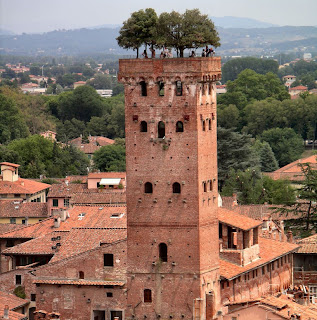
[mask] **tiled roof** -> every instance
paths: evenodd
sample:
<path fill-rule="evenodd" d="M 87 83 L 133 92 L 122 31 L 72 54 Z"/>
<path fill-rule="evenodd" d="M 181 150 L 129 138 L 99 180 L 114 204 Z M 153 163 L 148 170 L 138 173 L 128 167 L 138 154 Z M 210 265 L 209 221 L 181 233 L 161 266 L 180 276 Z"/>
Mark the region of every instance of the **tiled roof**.
<path fill-rule="evenodd" d="M 50 187 L 50 185 L 48 184 L 43 183 L 26 179 L 19 178 L 18 181 L 13 182 L 7 181 L 0 181 L 0 194 L 33 194 L 41 191 L 46 189 Z"/>
<path fill-rule="evenodd" d="M 88 179 L 95 178 L 101 179 L 104 178 L 108 179 L 115 178 L 121 178 L 125 179 L 126 177 L 126 172 L 96 172 L 94 173 L 89 173 L 88 175 Z"/>
<path fill-rule="evenodd" d="M 305 306 L 307 305 L 301 305 L 292 300 L 293 298 L 286 295 L 282 295 L 278 297 L 269 296 L 261 300 L 261 304 L 270 307 L 274 307 L 274 313 L 283 317 L 286 319 L 292 319 L 291 316 L 295 314 L 300 315 L 300 320 L 313 320 L 317 319 L 317 310 L 315 306 L 311 305 Z"/>
<path fill-rule="evenodd" d="M 21 225 L 17 224 L 11 224 L 7 223 L 1 224 L 0 222 L 0 236 L 3 233 L 8 232 L 21 228 Z"/>
<path fill-rule="evenodd" d="M 273 210 L 269 208 L 276 207 L 276 205 L 260 205 L 262 204 L 257 205 L 251 204 L 253 205 L 237 205 L 232 207 L 231 210 L 248 217 L 253 219 L 263 221 L 263 218 L 270 216 L 273 211 Z"/>
<path fill-rule="evenodd" d="M 61 198 L 67 197 L 71 197 L 75 193 L 88 191 L 87 185 L 85 184 L 78 184 L 68 183 L 68 185 L 64 183 L 60 183 L 62 184 L 55 184 L 51 185 L 49 192 L 47 196 L 49 198 L 53 198 L 63 197 Z"/>
<path fill-rule="evenodd" d="M 125 281 L 116 280 L 110 281 L 102 280 L 98 280 L 78 279 L 74 280 L 70 279 L 63 279 L 65 280 L 57 279 L 38 279 L 34 281 L 34 283 L 39 284 L 47 284 L 68 285 L 74 285 L 93 286 L 97 286 L 102 285 L 102 286 L 106 285 L 117 286 L 123 286 L 125 285 Z"/>
<path fill-rule="evenodd" d="M 245 216 L 232 211 L 224 208 L 218 208 L 218 216 L 219 222 L 238 228 L 242 230 L 248 230 L 257 227 L 262 224 L 262 221 L 258 221 Z"/>
<path fill-rule="evenodd" d="M 70 141 L 70 145 L 71 144 L 79 148 L 85 153 L 87 154 L 91 154 L 93 153 L 101 147 L 104 146 L 110 145 L 115 143 L 115 141 L 111 139 L 105 137 L 97 136 L 90 136 L 89 138 L 88 136 L 89 142 L 90 143 L 82 143 L 82 138 L 80 137 L 74 139 Z"/>
<path fill-rule="evenodd" d="M 298 248 L 298 245 L 293 244 L 286 242 L 282 242 L 270 239 L 259 237 L 260 259 L 257 260 L 245 266 L 240 266 L 229 262 L 222 259 L 220 259 L 220 272 L 221 276 L 227 279 L 231 279 L 236 277 L 243 273 L 247 272 L 251 270 L 266 264 L 269 262 L 279 258 L 280 257 L 294 251 Z"/>
<path fill-rule="evenodd" d="M 1 201 L 0 199 L 0 217 L 47 217 L 48 215 L 47 203 L 32 202 L 28 202 L 24 203 L 21 201 L 11 201 L 5 200 Z"/>
<path fill-rule="evenodd" d="M 298 90 L 307 90 L 307 87 L 305 86 L 298 86 L 291 88 L 288 90 L 292 91 L 295 90 L 293 91 Z"/>
<path fill-rule="evenodd" d="M 49 218 L 40 222 L 26 226 L 22 226 L 19 228 L 13 231 L 6 232 L 2 234 L 0 234 L 0 239 L 31 239 L 36 238 L 44 234 L 46 234 L 52 231 L 54 220 L 53 218 Z"/>
<path fill-rule="evenodd" d="M 9 320 L 17 320 L 28 319 L 25 315 L 10 310 L 15 309 L 29 304 L 29 301 L 16 297 L 15 295 L 0 291 L 0 312 L 1 316 L 0 317 L 4 314 L 4 309 L 6 305 L 9 306 Z"/>
<path fill-rule="evenodd" d="M 317 254 L 317 234 L 314 235 L 303 239 L 302 239 L 296 242 L 301 246 L 297 252 L 297 253 L 306 254 Z"/>
<path fill-rule="evenodd" d="M 78 193 L 74 194 L 72 198 L 71 203 L 76 205 L 81 204 L 125 204 L 126 202 L 126 193 L 124 192 L 117 192 L 113 191 L 109 192 L 106 192 L 102 191 L 104 192 L 88 193 Z"/>
<path fill-rule="evenodd" d="M 16 168 L 20 167 L 20 165 L 12 163 L 6 162 L 2 162 L 1 161 L 0 166 L 2 165 L 11 166 Z"/>
<path fill-rule="evenodd" d="M 68 233 L 64 235 L 64 239 L 53 257 L 50 262 L 52 263 L 69 257 L 75 255 L 82 253 L 100 246 L 101 243 L 112 243 L 117 241 L 126 239 L 127 235 L 126 229 L 112 229 L 90 228 L 81 228 L 77 229 L 73 229 Z"/>

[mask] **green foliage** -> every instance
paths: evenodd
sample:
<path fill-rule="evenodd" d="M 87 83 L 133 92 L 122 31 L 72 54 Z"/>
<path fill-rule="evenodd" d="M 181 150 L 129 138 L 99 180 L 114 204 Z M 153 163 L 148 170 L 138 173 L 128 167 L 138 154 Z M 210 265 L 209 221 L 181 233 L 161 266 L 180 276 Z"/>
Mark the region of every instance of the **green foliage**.
<path fill-rule="evenodd" d="M 139 47 L 143 44 L 149 44 L 153 45 L 156 37 L 157 31 L 157 15 L 154 9 L 150 8 L 145 9 L 137 11 L 132 13 L 130 18 L 124 22 L 122 27 L 119 32 L 119 36 L 116 38 L 119 46 L 126 49 L 130 49 L 137 50 L 137 58 L 139 55 Z"/>
<path fill-rule="evenodd" d="M 111 89 L 112 87 L 112 77 L 108 75 L 100 74 L 96 74 L 93 79 L 88 81 L 87 84 L 88 85 L 89 85 L 96 89 Z"/>
<path fill-rule="evenodd" d="M 227 105 L 232 104 L 236 105 L 240 110 L 244 108 L 248 102 L 252 102 L 256 100 L 263 100 L 269 97 L 282 101 L 289 98 L 289 95 L 285 86 L 281 82 L 279 78 L 274 74 L 270 72 L 264 75 L 258 74 L 254 71 L 249 69 L 245 69 L 245 70 L 241 72 L 236 80 L 227 82 L 227 93 L 220 95 L 218 103 Z"/>
<path fill-rule="evenodd" d="M 29 135 L 29 132 L 24 118 L 13 99 L 12 99 L 1 93 L 0 94 L 0 143 L 8 143 L 12 140 L 25 137 Z"/>
<path fill-rule="evenodd" d="M 235 105 L 231 104 L 227 106 L 225 105 L 218 105 L 217 109 L 218 125 L 218 126 L 229 129 L 232 128 L 237 128 L 239 125 L 241 120 L 240 119 L 240 115 L 239 110 Z"/>
<path fill-rule="evenodd" d="M 7 151 L 17 155 L 17 161 L 21 166 L 19 170 L 20 175 L 25 178 L 37 178 L 41 175 L 44 175 L 48 177 L 63 177 L 67 175 L 75 175 L 86 174 L 89 161 L 85 154 L 79 150 L 71 146 L 67 146 L 62 148 L 55 143 L 38 135 L 32 135 L 27 138 L 11 141 L 7 147 L 6 146 Z"/>
<path fill-rule="evenodd" d="M 199 9 L 193 9 L 191 10 L 186 10 L 184 14 L 173 11 L 171 13 L 163 12 L 158 19 L 158 31 L 159 29 L 158 43 L 163 46 L 172 47 L 176 49 L 180 57 L 183 57 L 184 49 L 196 48 L 211 44 L 217 48 L 220 44 L 220 39 L 213 23 L 208 16 L 200 13 Z"/>
<path fill-rule="evenodd" d="M 13 294 L 22 299 L 25 299 L 26 297 L 25 288 L 22 286 L 18 286 L 14 289 Z"/>
<path fill-rule="evenodd" d="M 256 140 L 253 146 L 254 149 L 258 155 L 260 159 L 260 168 L 261 172 L 272 172 L 278 169 L 278 163 L 270 146 L 267 142 L 261 142 L 260 140 Z"/>
<path fill-rule="evenodd" d="M 229 61 L 225 63 L 222 69 L 222 80 L 225 82 L 229 80 L 234 81 L 242 71 L 246 69 L 250 69 L 254 71 L 259 74 L 265 75 L 266 73 L 271 72 L 277 75 L 278 69 L 278 65 L 277 61 L 266 59 L 261 59 L 253 57 L 247 57 L 243 58 L 236 58 Z"/>
<path fill-rule="evenodd" d="M 115 144 L 102 147 L 94 153 L 93 159 L 95 167 L 102 171 L 108 172 L 113 171 L 125 171 L 125 147 L 120 144 L 116 144 L 115 142 Z"/>
<path fill-rule="evenodd" d="M 49 185 L 55 184 L 59 184 L 61 183 L 57 180 L 52 178 L 45 178 L 41 180 L 42 183 L 51 184 Z"/>
<path fill-rule="evenodd" d="M 252 140 L 250 136 L 245 134 L 241 134 L 230 129 L 218 127 L 217 129 L 218 147 L 218 176 L 220 191 L 224 182 L 228 176 L 229 170 L 241 170 L 243 171 L 249 168 L 255 168 L 259 166 L 259 158 L 255 151 L 253 150 L 252 145 Z"/>
<path fill-rule="evenodd" d="M 297 134 L 296 134 L 294 130 L 290 128 L 273 128 L 263 132 L 261 136 L 261 140 L 269 143 L 279 164 L 280 167 L 284 166 L 287 164 L 299 159 L 301 155 L 304 150 L 304 146 L 302 138 Z"/>
<path fill-rule="evenodd" d="M 248 169 L 244 171 L 230 169 L 228 178 L 225 182 L 223 189 L 222 194 L 226 196 L 230 196 L 235 193 L 237 194 L 239 203 L 244 204 L 262 204 L 266 203 L 273 204 L 292 204 L 295 200 L 295 190 L 291 187 L 289 182 L 284 180 L 274 180 L 266 176 L 262 176 L 258 170 L 252 170 Z"/>

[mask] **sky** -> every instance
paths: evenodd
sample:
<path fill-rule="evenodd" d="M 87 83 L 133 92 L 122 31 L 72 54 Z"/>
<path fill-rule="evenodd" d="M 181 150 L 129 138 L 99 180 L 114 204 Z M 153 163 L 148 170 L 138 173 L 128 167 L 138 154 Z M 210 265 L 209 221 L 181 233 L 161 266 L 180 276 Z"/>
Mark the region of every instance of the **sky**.
<path fill-rule="evenodd" d="M 187 9 L 199 8 L 202 13 L 217 17 L 231 16 L 251 18 L 262 21 L 278 25 L 309 26 L 317 26 L 317 20 L 316 16 L 317 8 L 317 0 L 158 0 L 154 1 L 142 0 L 122 0 L 118 1 L 112 0 L 56 0 L 52 1 L 38 0 L 0 0 L 0 21 L 1 27 L 19 34 L 23 32 L 28 33 L 40 33 L 60 29 L 71 29 L 97 26 L 107 24 L 120 24 L 129 17 L 132 12 L 151 7 L 155 9 L 158 14 L 162 12 L 175 10 L 183 13 Z"/>

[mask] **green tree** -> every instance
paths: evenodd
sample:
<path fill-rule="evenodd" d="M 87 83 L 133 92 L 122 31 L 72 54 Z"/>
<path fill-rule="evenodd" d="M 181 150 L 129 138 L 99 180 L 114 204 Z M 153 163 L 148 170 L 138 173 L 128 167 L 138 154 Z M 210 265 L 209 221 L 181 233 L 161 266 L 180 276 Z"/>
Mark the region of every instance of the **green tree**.
<path fill-rule="evenodd" d="M 278 65 L 277 61 L 269 59 L 261 59 L 253 57 L 247 57 L 243 58 L 236 58 L 229 61 L 225 63 L 222 69 L 222 78 L 224 82 L 229 80 L 233 81 L 238 78 L 239 73 L 246 69 L 250 69 L 254 71 L 259 74 L 265 74 L 271 72 L 277 75 L 278 69 Z"/>
<path fill-rule="evenodd" d="M 137 59 L 139 56 L 139 49 L 142 44 L 149 45 L 153 46 L 156 42 L 157 36 L 157 21 L 158 19 L 155 10 L 151 8 L 146 9 L 137 11 L 132 13 L 130 18 L 124 22 L 122 27 L 119 32 L 119 36 L 116 38 L 119 46 L 128 49 L 132 49 L 137 51 Z"/>
<path fill-rule="evenodd" d="M 190 10 L 186 10 L 184 14 L 173 11 L 171 13 L 163 12 L 158 19 L 158 28 L 159 32 L 158 43 L 163 46 L 172 47 L 176 49 L 180 57 L 183 57 L 185 49 L 196 48 L 206 45 L 212 45 L 217 48 L 220 44 L 220 39 L 213 23 L 208 16 L 200 13 L 199 9 L 194 9 Z"/>
<path fill-rule="evenodd" d="M 24 118 L 22 114 L 16 105 L 14 100 L 1 93 L 0 94 L 0 143 L 7 143 L 12 140 L 22 138 L 28 136 L 29 132 Z"/>
<path fill-rule="evenodd" d="M 270 146 L 269 143 L 265 142 L 266 141 L 262 142 L 260 140 L 256 140 L 256 141 L 253 146 L 253 147 L 257 153 L 260 159 L 260 166 L 261 172 L 272 172 L 278 169 L 278 163 Z"/>
<path fill-rule="evenodd" d="M 118 144 L 115 143 L 115 144 L 102 147 L 94 153 L 93 159 L 95 167 L 102 171 L 110 172 L 111 171 L 125 171 L 125 147 L 121 144 L 122 143 Z"/>
<path fill-rule="evenodd" d="M 239 126 L 240 122 L 240 113 L 238 108 L 234 105 L 231 104 L 227 106 L 225 105 L 218 105 L 217 108 L 217 120 L 218 126 L 225 128 L 236 128 Z"/>
<path fill-rule="evenodd" d="M 304 146 L 302 138 L 297 134 L 296 134 L 294 130 L 290 128 L 273 128 L 262 132 L 261 140 L 269 143 L 279 164 L 280 167 L 284 166 L 287 164 L 299 159 L 301 155 L 304 150 Z"/>
<path fill-rule="evenodd" d="M 245 134 L 241 134 L 230 129 L 218 127 L 217 130 L 218 154 L 218 177 L 220 190 L 222 190 L 223 183 L 227 179 L 228 175 L 230 169 L 243 171 L 249 168 L 253 169 L 259 166 L 259 158 L 255 151 L 253 150 L 252 145 L 252 140 L 250 136 Z"/>
<path fill-rule="evenodd" d="M 102 74 L 96 74 L 93 79 L 89 80 L 87 83 L 87 85 L 89 85 L 96 89 L 111 89 L 112 87 L 112 81 L 111 76 Z"/>

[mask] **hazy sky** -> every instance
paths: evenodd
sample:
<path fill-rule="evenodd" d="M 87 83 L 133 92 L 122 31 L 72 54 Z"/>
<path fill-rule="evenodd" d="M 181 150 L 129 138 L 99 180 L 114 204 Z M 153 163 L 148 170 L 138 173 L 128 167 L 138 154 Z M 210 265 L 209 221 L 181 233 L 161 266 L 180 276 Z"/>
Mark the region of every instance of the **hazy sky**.
<path fill-rule="evenodd" d="M 317 20 L 316 16 L 317 8 L 317 0 L 158 0 L 154 1 L 138 0 L 56 0 L 52 1 L 38 0 L 0 0 L 0 20 L 2 28 L 5 28 L 17 33 L 43 32 L 50 31 L 57 29 L 67 29 L 102 25 L 105 24 L 120 24 L 130 16 L 131 12 L 150 7 L 154 8 L 159 13 L 174 10 L 182 12 L 186 9 L 199 8 L 202 13 L 217 17 L 230 16 L 254 18 L 261 21 L 268 22 L 279 25 L 294 25 L 298 26 L 303 25 L 317 25 Z"/>

